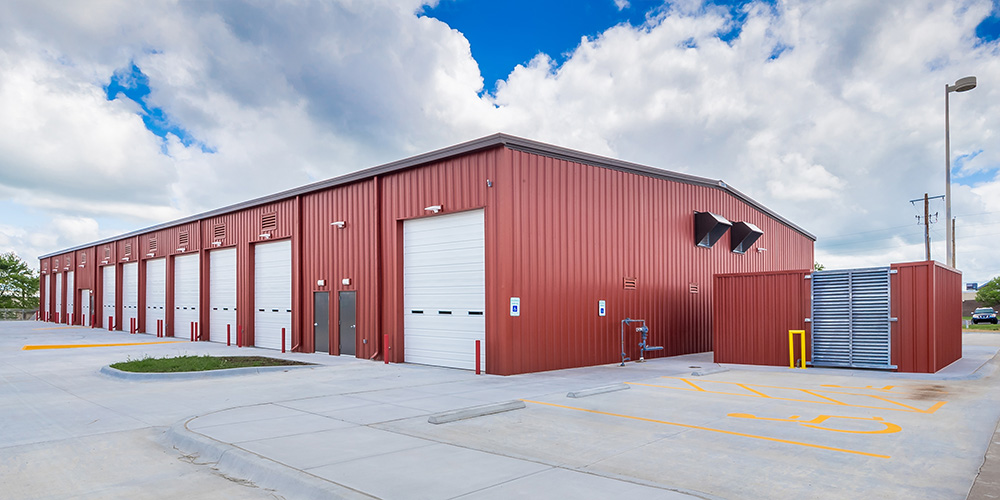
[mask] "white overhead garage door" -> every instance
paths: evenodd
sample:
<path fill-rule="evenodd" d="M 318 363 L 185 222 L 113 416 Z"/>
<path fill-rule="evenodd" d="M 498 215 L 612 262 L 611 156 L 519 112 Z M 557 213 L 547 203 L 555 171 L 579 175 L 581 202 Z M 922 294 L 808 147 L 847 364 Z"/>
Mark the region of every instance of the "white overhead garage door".
<path fill-rule="evenodd" d="M 214 250 L 210 252 L 210 275 L 209 279 L 210 291 L 210 340 L 214 342 L 226 342 L 227 326 L 231 328 L 232 341 L 236 343 L 237 337 L 236 309 L 237 271 L 237 254 L 235 248 Z"/>
<path fill-rule="evenodd" d="M 55 282 L 55 317 L 56 322 L 65 322 L 65 317 L 62 313 L 62 273 L 57 273 L 54 278 Z"/>
<path fill-rule="evenodd" d="M 278 349 L 282 347 L 282 328 L 285 328 L 286 342 L 291 338 L 291 245 L 290 239 L 271 243 L 262 243 L 254 245 L 254 334 L 255 346 L 265 348 Z"/>
<path fill-rule="evenodd" d="M 123 305 L 121 325 L 123 331 L 131 331 L 133 321 L 137 321 L 138 317 L 138 262 L 124 264 L 122 280 L 123 286 Z"/>
<path fill-rule="evenodd" d="M 103 277 L 102 282 L 102 309 L 103 311 L 102 320 L 105 327 L 117 326 L 120 331 L 120 325 L 113 325 L 115 315 L 116 301 L 116 265 L 109 265 L 102 268 Z M 109 323 L 109 318 L 112 323 Z"/>
<path fill-rule="evenodd" d="M 146 288 L 145 303 L 145 332 L 151 334 L 156 334 L 158 331 L 158 321 L 165 319 L 166 269 L 165 265 L 167 259 L 161 258 L 146 261 L 146 277 L 145 284 Z"/>
<path fill-rule="evenodd" d="M 83 289 L 81 292 L 81 313 L 80 324 L 83 326 L 92 326 L 91 309 L 91 290 L 87 289 Z"/>
<path fill-rule="evenodd" d="M 175 257 L 174 264 L 174 336 L 181 337 L 190 334 L 190 323 L 200 323 L 199 313 L 200 287 L 199 280 L 200 270 L 199 265 L 200 261 L 198 253 Z M 224 342 L 225 332 L 224 328 L 222 332 Z M 233 269 L 235 277 L 235 266 Z"/>
<path fill-rule="evenodd" d="M 74 314 L 74 299 L 75 293 L 74 272 L 70 271 L 66 273 L 67 286 L 66 287 L 67 290 L 66 295 L 66 306 L 67 324 L 73 324 L 76 317 Z"/>
<path fill-rule="evenodd" d="M 475 369 L 475 340 L 481 341 L 481 363 L 485 370 L 485 259 L 484 210 L 471 211 L 404 221 L 403 249 L 404 269 L 403 291 L 404 297 L 404 357 L 406 362 L 467 369 Z"/>

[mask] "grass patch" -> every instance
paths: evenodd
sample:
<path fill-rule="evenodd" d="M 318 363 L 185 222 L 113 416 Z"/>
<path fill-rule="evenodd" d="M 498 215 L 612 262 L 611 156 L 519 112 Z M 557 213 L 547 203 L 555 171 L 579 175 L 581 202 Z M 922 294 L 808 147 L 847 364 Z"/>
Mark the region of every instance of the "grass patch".
<path fill-rule="evenodd" d="M 1000 325 L 994 324 L 980 324 L 976 325 L 970 324 L 963 328 L 967 331 L 1000 331 Z"/>
<path fill-rule="evenodd" d="M 140 373 L 167 373 L 203 371 L 249 367 L 308 365 L 312 364 L 303 362 L 257 356 L 232 356 L 218 357 L 204 355 L 200 356 L 186 356 L 159 358 L 143 357 L 145 358 L 110 364 L 111 367 L 122 371 Z"/>

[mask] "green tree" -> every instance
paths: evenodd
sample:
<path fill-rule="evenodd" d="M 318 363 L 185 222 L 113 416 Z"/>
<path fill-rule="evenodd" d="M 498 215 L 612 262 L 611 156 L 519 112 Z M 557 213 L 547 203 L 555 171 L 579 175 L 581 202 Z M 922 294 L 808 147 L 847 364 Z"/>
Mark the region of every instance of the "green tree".
<path fill-rule="evenodd" d="M 985 284 L 979 287 L 976 297 L 976 301 L 992 306 L 997 306 L 1000 302 L 1000 276 L 994 278 Z"/>
<path fill-rule="evenodd" d="M 31 309 L 38 309 L 39 276 L 29 265 L 13 252 L 0 254 L 0 308 Z"/>

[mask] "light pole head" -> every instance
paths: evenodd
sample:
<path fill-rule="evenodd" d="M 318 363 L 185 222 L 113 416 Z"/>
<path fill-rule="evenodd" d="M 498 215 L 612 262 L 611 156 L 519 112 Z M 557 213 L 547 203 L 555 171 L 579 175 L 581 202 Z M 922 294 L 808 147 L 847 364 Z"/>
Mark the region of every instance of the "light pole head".
<path fill-rule="evenodd" d="M 948 87 L 948 92 L 963 92 L 968 91 L 974 89 L 977 85 L 977 80 L 975 76 L 968 76 L 963 78 L 958 79 L 954 85 Z"/>

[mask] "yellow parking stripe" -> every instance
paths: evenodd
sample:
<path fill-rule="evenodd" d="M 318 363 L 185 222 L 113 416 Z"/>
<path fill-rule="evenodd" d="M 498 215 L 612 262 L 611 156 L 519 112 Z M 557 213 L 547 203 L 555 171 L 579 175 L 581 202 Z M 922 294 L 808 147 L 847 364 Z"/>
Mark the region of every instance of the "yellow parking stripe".
<path fill-rule="evenodd" d="M 724 430 L 706 427 L 633 416 L 600 411 L 596 410 L 568 406 L 556 404 L 522 399 L 525 402 L 603 415 L 656 423 L 732 435 L 801 446 L 879 458 L 889 459 L 891 456 L 870 453 L 859 451 L 801 442 Z"/>
<path fill-rule="evenodd" d="M 22 350 L 32 350 L 55 349 L 78 348 L 100 347 L 115 346 L 131 346 L 157 344 L 182 343 L 187 341 L 163 341 L 161 342 L 150 342 L 128 343 L 114 343 L 92 344 L 78 344 L 56 345 L 27 345 L 23 346 Z"/>

